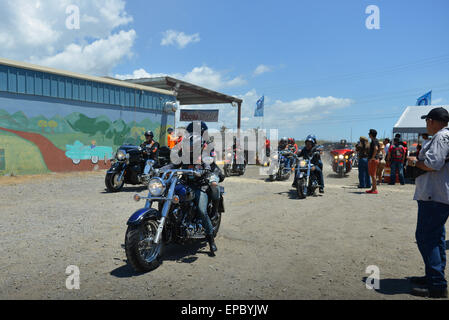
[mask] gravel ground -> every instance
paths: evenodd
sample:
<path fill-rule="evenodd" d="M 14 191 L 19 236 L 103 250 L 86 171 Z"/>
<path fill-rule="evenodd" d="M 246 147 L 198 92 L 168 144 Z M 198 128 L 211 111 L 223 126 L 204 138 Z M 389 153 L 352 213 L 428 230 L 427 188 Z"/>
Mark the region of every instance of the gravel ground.
<path fill-rule="evenodd" d="M 417 205 L 412 201 L 414 186 L 380 186 L 380 195 L 367 195 L 357 187 L 357 170 L 345 178 L 337 178 L 326 168 L 326 194 L 298 201 L 291 186 L 291 180 L 284 182 L 268 182 L 258 174 L 259 167 L 250 167 L 244 177 L 228 177 L 223 184 L 226 189 L 225 202 L 226 211 L 216 243 L 219 249 L 216 257 L 209 257 L 207 243 L 197 242 L 185 247 L 176 245 L 167 248 L 163 264 L 153 272 L 145 274 L 135 274 L 127 264 L 123 246 L 127 218 L 143 204 L 132 201 L 132 194 L 145 190 L 128 186 L 122 193 L 110 194 L 104 191 L 104 172 L 50 176 L 27 179 L 0 178 L 0 232 L 1 236 L 0 299 L 416 299 L 408 294 L 409 285 L 405 277 L 424 274 L 424 267 L 414 239 Z M 369 290 L 365 287 L 366 267 L 376 265 L 380 270 L 380 290 Z M 65 285 L 67 276 L 64 271 L 71 264 L 80 268 L 80 290 L 68 290 Z"/>

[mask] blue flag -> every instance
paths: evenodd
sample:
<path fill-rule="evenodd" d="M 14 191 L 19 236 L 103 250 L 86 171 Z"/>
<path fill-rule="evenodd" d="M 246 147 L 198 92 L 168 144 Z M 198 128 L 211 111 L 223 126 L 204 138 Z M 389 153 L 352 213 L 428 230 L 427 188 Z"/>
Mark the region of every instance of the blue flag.
<path fill-rule="evenodd" d="M 422 106 L 431 105 L 431 97 L 432 91 L 429 91 L 429 92 L 419 98 L 418 98 L 416 106 Z"/>
<path fill-rule="evenodd" d="M 264 115 L 264 96 L 263 96 L 257 101 L 256 105 L 256 109 L 255 112 L 254 117 L 263 117 Z"/>

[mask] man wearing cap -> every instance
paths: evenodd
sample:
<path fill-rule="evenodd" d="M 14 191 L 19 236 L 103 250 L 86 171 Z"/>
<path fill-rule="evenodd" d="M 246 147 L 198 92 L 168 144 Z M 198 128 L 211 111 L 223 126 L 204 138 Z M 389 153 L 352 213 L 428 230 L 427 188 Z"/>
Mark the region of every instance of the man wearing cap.
<path fill-rule="evenodd" d="M 429 114 L 421 118 L 426 120 L 427 132 L 433 137 L 431 141 L 423 146 L 418 158 L 414 157 L 408 157 L 408 164 L 422 170 L 423 174 L 416 178 L 416 187 L 414 199 L 418 201 L 418 216 L 416 234 L 417 244 L 425 265 L 425 276 L 409 278 L 413 284 L 421 286 L 413 288 L 411 293 L 414 295 L 441 298 L 447 298 L 447 282 L 445 278 L 446 255 L 445 224 L 449 216 L 449 132 L 447 128 L 449 120 L 449 112 L 443 108 L 436 108 L 431 110 Z"/>

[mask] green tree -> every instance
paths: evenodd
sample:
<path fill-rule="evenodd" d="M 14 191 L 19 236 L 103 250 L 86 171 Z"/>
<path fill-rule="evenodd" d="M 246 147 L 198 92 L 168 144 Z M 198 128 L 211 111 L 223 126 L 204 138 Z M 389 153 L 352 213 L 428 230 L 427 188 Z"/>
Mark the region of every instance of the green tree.
<path fill-rule="evenodd" d="M 44 133 L 44 129 L 48 126 L 48 122 L 45 120 L 41 120 L 38 122 L 38 126 L 42 129 L 42 133 Z"/>

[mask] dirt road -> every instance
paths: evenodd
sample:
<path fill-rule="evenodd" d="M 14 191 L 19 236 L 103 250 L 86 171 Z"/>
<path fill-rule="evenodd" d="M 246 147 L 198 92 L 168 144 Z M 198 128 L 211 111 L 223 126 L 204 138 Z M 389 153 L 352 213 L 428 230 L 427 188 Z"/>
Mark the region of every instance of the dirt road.
<path fill-rule="evenodd" d="M 326 194 L 298 201 L 291 187 L 291 182 L 267 182 L 264 177 L 258 175 L 258 167 L 250 167 L 244 177 L 231 177 L 224 181 L 226 210 L 217 241 L 218 251 L 216 257 L 209 257 L 206 243 L 199 243 L 186 247 L 174 246 L 167 248 L 163 265 L 151 273 L 136 275 L 127 265 L 123 245 L 127 218 L 143 204 L 132 201 L 132 195 L 143 188 L 127 187 L 123 193 L 111 194 L 104 192 L 104 172 L 53 179 L 26 180 L 17 184 L 0 184 L 0 232 L 1 236 L 0 299 L 416 299 L 408 294 L 409 285 L 405 277 L 423 274 L 423 264 L 414 240 L 417 205 L 412 201 L 414 186 L 380 186 L 380 195 L 367 195 L 357 187 L 357 170 L 342 180 L 336 177 L 326 168 Z M 362 280 L 368 275 L 366 268 L 372 264 L 380 268 L 380 290 L 368 290 Z M 66 268 L 71 264 L 80 268 L 80 289 L 71 291 L 66 288 Z"/>

